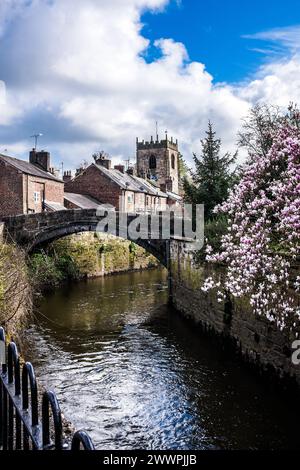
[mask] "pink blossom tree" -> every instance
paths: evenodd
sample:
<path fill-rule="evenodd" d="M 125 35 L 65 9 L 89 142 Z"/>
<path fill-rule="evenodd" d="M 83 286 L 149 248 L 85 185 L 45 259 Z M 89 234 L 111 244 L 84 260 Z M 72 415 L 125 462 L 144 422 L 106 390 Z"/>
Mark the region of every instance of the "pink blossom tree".
<path fill-rule="evenodd" d="M 278 326 L 281 330 L 285 328 L 296 329 L 300 318 L 300 309 L 293 291 L 300 292 L 300 277 L 293 274 L 292 265 L 296 263 L 300 246 L 300 136 L 299 129 L 290 123 L 285 123 L 274 137 L 271 149 L 264 155 L 252 155 L 248 163 L 244 166 L 241 181 L 231 192 L 226 202 L 215 208 L 215 212 L 225 214 L 228 218 L 228 229 L 221 241 L 221 250 L 215 254 L 209 245 L 206 249 L 206 260 L 215 263 L 223 263 L 226 267 L 225 276 L 220 285 L 220 279 L 207 278 L 202 288 L 205 291 L 213 288 L 217 289 L 218 300 L 222 301 L 227 291 L 234 297 L 247 297 L 256 315 L 263 315 Z"/>

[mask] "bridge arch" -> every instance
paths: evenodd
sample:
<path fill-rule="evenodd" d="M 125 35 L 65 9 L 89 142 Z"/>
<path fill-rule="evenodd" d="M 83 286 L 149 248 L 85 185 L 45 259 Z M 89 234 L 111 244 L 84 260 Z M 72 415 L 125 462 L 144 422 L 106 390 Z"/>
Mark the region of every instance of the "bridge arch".
<path fill-rule="evenodd" d="M 8 217 L 3 219 L 6 234 L 15 241 L 18 245 L 23 247 L 28 252 L 34 251 L 38 247 L 52 242 L 68 235 L 84 232 L 99 232 L 99 222 L 106 217 L 108 213 L 98 216 L 96 209 L 74 209 L 62 211 L 40 213 Z M 169 241 L 165 240 L 158 236 L 157 239 L 142 238 L 132 239 L 126 230 L 127 234 L 126 239 L 132 241 L 143 248 L 158 259 L 164 267 L 168 267 L 168 259 Z M 102 233 L 108 233 L 126 238 L 119 233 L 119 226 L 117 223 L 117 230 L 112 232 L 108 230 L 101 230 Z M 127 214 L 127 224 L 129 225 L 139 215 L 135 214 Z M 120 213 L 115 213 L 118 220 Z"/>

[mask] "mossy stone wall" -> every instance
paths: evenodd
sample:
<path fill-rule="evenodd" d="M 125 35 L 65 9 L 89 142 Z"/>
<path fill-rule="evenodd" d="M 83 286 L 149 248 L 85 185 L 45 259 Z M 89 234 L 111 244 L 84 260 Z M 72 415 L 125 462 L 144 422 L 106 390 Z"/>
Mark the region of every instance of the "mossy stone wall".
<path fill-rule="evenodd" d="M 264 317 L 255 315 L 247 299 L 243 298 L 235 299 L 229 298 L 222 302 L 218 303 L 215 289 L 204 293 L 200 288 L 205 278 L 211 276 L 212 271 L 216 272 L 216 267 L 207 264 L 197 265 L 194 260 L 194 253 L 191 249 L 191 244 L 175 241 L 171 243 L 170 264 L 170 295 L 173 305 L 185 316 L 201 326 L 202 330 L 208 334 L 212 333 L 229 342 L 235 349 L 247 362 L 252 364 L 263 373 L 267 371 L 277 378 L 286 378 L 300 386 L 300 365 L 292 364 L 292 355 L 294 351 L 292 345 L 296 335 L 287 329 L 282 331 Z M 218 273 L 222 280 L 222 270 L 220 266 Z"/>

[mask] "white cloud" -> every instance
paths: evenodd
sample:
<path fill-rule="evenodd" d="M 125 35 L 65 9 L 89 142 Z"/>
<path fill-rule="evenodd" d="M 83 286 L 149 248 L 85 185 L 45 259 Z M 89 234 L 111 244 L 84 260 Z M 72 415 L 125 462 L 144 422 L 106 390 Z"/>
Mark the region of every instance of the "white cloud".
<path fill-rule="evenodd" d="M 142 35 L 141 14 L 144 9 L 159 10 L 165 7 L 169 0 L 47 0 L 21 1 L 5 0 L 0 11 L 0 31 L 2 26 L 3 35 L 0 41 L 0 78 L 6 83 L 6 94 L 0 89 L 0 145 L 10 150 L 26 148 L 26 139 L 35 131 L 44 133 L 43 144 L 57 156 L 57 162 L 62 159 L 74 167 L 79 161 L 90 156 L 97 149 L 103 149 L 117 156 L 134 156 L 136 136 L 147 138 L 155 132 L 155 120 L 159 122 L 160 131 L 163 136 L 165 129 L 179 139 L 183 153 L 187 159 L 200 147 L 199 140 L 207 126 L 209 117 L 215 123 L 217 132 L 221 135 L 226 150 L 234 150 L 236 135 L 242 117 L 247 113 L 250 104 L 258 100 L 273 100 L 278 96 L 285 105 L 292 95 L 299 95 L 298 77 L 292 86 L 286 78 L 289 73 L 296 74 L 299 66 L 299 61 L 297 57 L 284 64 L 270 64 L 262 70 L 256 80 L 242 86 L 233 88 L 225 84 L 214 85 L 212 77 L 201 63 L 189 61 L 185 46 L 171 39 L 157 38 L 155 45 L 161 52 L 161 58 L 148 64 L 142 56 L 149 46 L 149 41 Z"/>
<path fill-rule="evenodd" d="M 280 28 L 276 28 L 269 30 L 261 32 L 256 33 L 251 35 L 245 35 L 242 37 L 249 39 L 260 40 L 269 42 L 273 42 L 277 44 L 281 44 L 281 45 L 293 50 L 299 50 L 300 46 L 300 25 Z"/>

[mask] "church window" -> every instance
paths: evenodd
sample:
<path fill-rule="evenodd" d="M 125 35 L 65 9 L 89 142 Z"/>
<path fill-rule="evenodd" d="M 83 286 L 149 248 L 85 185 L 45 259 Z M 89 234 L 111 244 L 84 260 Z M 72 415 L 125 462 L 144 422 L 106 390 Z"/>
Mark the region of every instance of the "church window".
<path fill-rule="evenodd" d="M 149 169 L 156 169 L 156 157 L 153 155 L 151 155 L 149 159 Z"/>
<path fill-rule="evenodd" d="M 171 168 L 174 169 L 175 169 L 175 156 L 173 153 L 171 156 Z"/>

